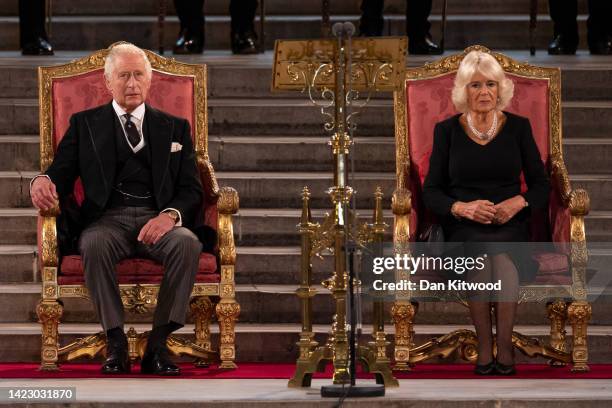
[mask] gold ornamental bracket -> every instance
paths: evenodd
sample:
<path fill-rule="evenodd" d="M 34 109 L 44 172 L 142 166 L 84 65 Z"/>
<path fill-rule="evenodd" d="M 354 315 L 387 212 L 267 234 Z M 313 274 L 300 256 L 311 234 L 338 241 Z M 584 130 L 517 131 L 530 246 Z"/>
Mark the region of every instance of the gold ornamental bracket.
<path fill-rule="evenodd" d="M 335 87 L 335 77 L 333 73 L 336 68 L 335 56 L 338 52 L 338 41 L 333 39 L 320 39 L 316 40 L 277 40 L 275 46 L 272 91 L 303 91 L 310 86 L 314 89 L 321 90 L 327 89 L 332 91 Z M 393 91 L 401 88 L 405 72 L 407 49 L 407 37 L 381 37 L 376 38 L 358 38 L 351 41 L 350 65 L 351 74 L 350 79 L 352 89 L 358 91 Z"/>

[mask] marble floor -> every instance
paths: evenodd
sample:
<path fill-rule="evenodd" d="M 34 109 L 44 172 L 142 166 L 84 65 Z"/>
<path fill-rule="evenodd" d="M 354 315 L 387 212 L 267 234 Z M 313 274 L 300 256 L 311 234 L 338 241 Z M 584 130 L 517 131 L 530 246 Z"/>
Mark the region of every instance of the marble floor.
<path fill-rule="evenodd" d="M 0 383 L 0 387 L 76 387 L 76 402 L 91 406 L 101 404 L 105 406 L 110 403 L 131 404 L 138 403 L 142 405 L 172 403 L 189 405 L 200 403 L 217 403 L 225 407 L 234 406 L 265 405 L 301 407 L 335 401 L 320 398 L 319 388 L 323 385 L 330 384 L 330 380 L 313 380 L 311 388 L 299 389 L 288 389 L 286 380 L 205 380 L 183 379 L 75 379 L 52 380 L 3 379 Z M 360 400 L 358 406 L 365 406 L 399 406 L 445 406 L 449 404 L 456 406 L 515 406 L 564 406 L 573 407 L 612 406 L 612 380 L 551 380 L 487 379 L 483 380 L 400 380 L 400 388 L 387 389 L 385 398 Z M 358 401 L 346 400 L 344 406 L 354 406 Z M 363 380 L 360 384 L 372 383 Z"/>

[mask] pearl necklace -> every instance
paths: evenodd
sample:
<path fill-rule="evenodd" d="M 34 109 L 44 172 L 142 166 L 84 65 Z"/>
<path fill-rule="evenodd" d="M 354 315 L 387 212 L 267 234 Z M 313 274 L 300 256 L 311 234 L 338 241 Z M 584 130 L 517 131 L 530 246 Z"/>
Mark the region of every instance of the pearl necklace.
<path fill-rule="evenodd" d="M 471 116 L 469 112 L 467 114 L 467 123 L 470 130 L 475 136 L 484 141 L 487 141 L 492 138 L 495 134 L 497 130 L 498 122 L 498 116 L 496 111 L 494 111 L 494 116 L 493 121 L 491 127 L 487 131 L 483 132 L 478 131 L 475 127 Z"/>

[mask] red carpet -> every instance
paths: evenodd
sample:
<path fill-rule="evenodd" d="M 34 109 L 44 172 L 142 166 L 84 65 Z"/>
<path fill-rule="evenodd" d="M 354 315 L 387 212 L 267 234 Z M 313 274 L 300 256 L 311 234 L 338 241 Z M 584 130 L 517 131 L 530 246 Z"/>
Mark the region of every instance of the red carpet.
<path fill-rule="evenodd" d="M 204 379 L 288 379 L 294 374 L 295 364 L 251 363 L 239 363 L 236 370 L 220 370 L 215 366 L 208 368 L 196 368 L 189 364 L 181 364 L 182 374 L 181 378 Z M 100 363 L 63 364 L 59 372 L 52 373 L 38 371 L 38 364 L 28 363 L 2 363 L 0 367 L 0 378 L 30 378 L 34 379 L 45 378 L 151 378 L 153 377 L 140 375 L 138 366 L 133 366 L 132 370 L 134 374 L 109 377 L 100 373 Z M 489 377 L 493 378 L 552 379 L 612 379 L 612 364 L 590 364 L 591 371 L 587 373 L 571 373 L 569 367 L 559 368 L 552 368 L 543 364 L 522 364 L 517 367 L 518 372 L 517 376 L 509 377 Z M 395 376 L 399 379 L 476 379 L 483 378 L 472 373 L 473 366 L 465 364 L 420 364 L 411 372 L 396 372 Z M 331 365 L 327 364 L 325 373 L 315 373 L 314 378 L 331 378 Z M 359 378 L 372 378 L 370 374 L 360 373 Z"/>

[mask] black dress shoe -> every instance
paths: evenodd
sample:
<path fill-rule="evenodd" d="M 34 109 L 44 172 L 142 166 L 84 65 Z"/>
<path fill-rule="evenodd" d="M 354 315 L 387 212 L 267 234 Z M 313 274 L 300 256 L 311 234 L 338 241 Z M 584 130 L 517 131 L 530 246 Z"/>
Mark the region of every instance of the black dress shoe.
<path fill-rule="evenodd" d="M 107 345 L 107 357 L 101 368 L 102 374 L 123 374 L 130 373 L 130 366 L 127 349 L 127 343 L 125 346 L 119 345 Z"/>
<path fill-rule="evenodd" d="M 592 55 L 612 55 L 612 39 L 604 39 L 600 41 L 592 42 L 594 43 L 589 44 L 589 50 Z"/>
<path fill-rule="evenodd" d="M 490 375 L 494 375 L 495 373 L 495 360 L 493 360 L 487 364 L 481 365 L 477 364 L 474 369 L 474 374 L 479 375 L 485 376 Z"/>
<path fill-rule="evenodd" d="M 514 364 L 508 365 L 503 364 L 498 362 L 496 362 L 494 368 L 495 373 L 498 375 L 505 376 L 509 376 L 516 375 L 516 369 Z"/>
<path fill-rule="evenodd" d="M 441 48 L 431 40 L 430 36 L 426 36 L 425 38 L 417 40 L 409 40 L 408 50 L 410 54 L 423 55 L 441 55 L 443 52 Z"/>
<path fill-rule="evenodd" d="M 153 351 L 147 351 L 143 357 L 141 364 L 141 374 L 150 374 L 164 376 L 176 376 L 180 375 L 180 368 L 170 360 L 167 349 L 164 348 Z"/>
<path fill-rule="evenodd" d="M 175 44 L 173 51 L 174 54 L 202 54 L 204 47 L 204 38 L 203 33 L 198 35 L 191 35 L 187 30 L 183 30 L 180 34 Z"/>
<path fill-rule="evenodd" d="M 233 53 L 236 54 L 246 55 L 247 54 L 254 54 L 258 53 L 257 42 L 257 37 L 255 33 L 251 31 L 247 32 L 241 33 L 232 33 L 231 44 Z"/>
<path fill-rule="evenodd" d="M 25 44 L 22 49 L 22 55 L 54 55 L 53 48 L 49 42 L 45 39 L 39 36 L 35 41 Z"/>
<path fill-rule="evenodd" d="M 553 55 L 574 55 L 576 52 L 578 40 L 571 39 L 564 35 L 559 34 L 555 36 L 548 46 L 548 54 Z"/>

